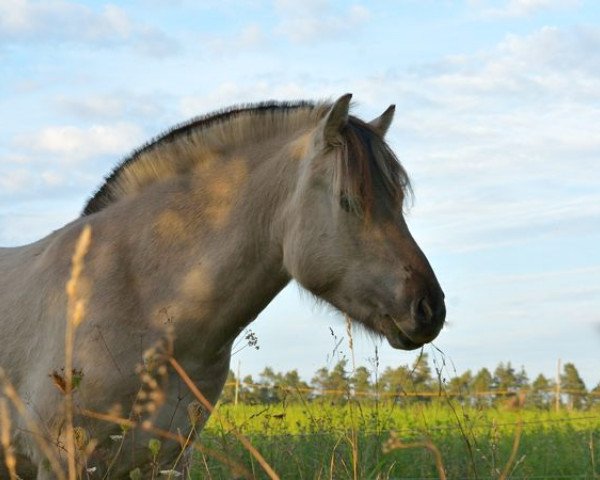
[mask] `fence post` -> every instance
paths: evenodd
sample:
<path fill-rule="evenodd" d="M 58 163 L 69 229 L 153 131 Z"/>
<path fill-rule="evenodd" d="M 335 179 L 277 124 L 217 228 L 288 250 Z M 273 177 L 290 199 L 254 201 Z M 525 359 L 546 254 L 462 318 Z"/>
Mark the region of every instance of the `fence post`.
<path fill-rule="evenodd" d="M 560 408 L 561 383 L 560 371 L 561 369 L 561 359 L 559 358 L 557 362 L 556 380 L 555 397 L 555 408 L 556 412 L 559 412 Z"/>
<path fill-rule="evenodd" d="M 236 377 L 235 388 L 234 405 L 238 405 L 239 390 L 240 384 L 240 372 L 241 362 L 242 361 L 238 360 L 238 365 Z"/>

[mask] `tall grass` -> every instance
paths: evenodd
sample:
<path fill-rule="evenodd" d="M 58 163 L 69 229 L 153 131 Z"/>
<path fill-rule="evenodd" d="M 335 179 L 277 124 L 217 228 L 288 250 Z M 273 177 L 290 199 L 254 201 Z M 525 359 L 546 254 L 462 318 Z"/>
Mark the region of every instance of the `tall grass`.
<path fill-rule="evenodd" d="M 76 480 L 80 469 L 77 464 L 76 451 L 75 431 L 73 422 L 74 412 L 73 401 L 74 379 L 73 354 L 76 330 L 84 319 L 86 302 L 85 294 L 81 292 L 79 287 L 84 267 L 84 260 L 91 244 L 91 227 L 86 225 L 79 236 L 72 259 L 71 276 L 66 285 L 66 290 L 68 301 L 65 334 L 65 346 L 64 389 L 65 445 L 67 455 L 68 475 L 68 480 Z"/>
<path fill-rule="evenodd" d="M 512 478 L 599 478 L 595 460 L 600 454 L 600 410 L 576 413 L 533 410 L 510 410 L 502 408 L 465 408 L 463 413 L 474 452 L 473 463 L 453 411 L 443 400 L 426 404 L 397 407 L 390 403 L 378 404 L 379 414 L 373 404 L 361 404 L 358 416 L 353 419 L 348 414 L 348 406 L 312 403 L 307 406 L 301 404 L 255 405 L 223 405 L 218 408 L 222 418 L 226 418 L 252 441 L 282 478 L 353 478 L 352 446 L 347 439 L 352 430 L 357 431 L 356 440 L 360 454 L 357 477 L 374 479 L 431 478 L 507 479 Z M 216 419 L 210 419 L 202 435 L 204 443 L 245 461 L 248 468 L 252 470 L 252 462 L 236 445 L 234 440 Z M 226 478 L 226 473 L 216 461 L 198 465 L 193 478 Z"/>

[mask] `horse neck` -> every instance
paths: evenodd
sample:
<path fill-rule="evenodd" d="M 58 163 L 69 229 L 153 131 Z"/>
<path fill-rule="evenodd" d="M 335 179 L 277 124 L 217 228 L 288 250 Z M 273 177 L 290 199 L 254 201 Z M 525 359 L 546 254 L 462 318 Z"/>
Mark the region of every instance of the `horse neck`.
<path fill-rule="evenodd" d="M 245 152 L 237 151 L 212 166 L 201 168 L 184 178 L 173 178 L 141 194 L 131 204 L 130 218 L 139 220 L 126 222 L 133 242 L 133 269 L 141 285 L 141 295 L 150 307 L 147 313 L 153 321 L 163 322 L 160 312 L 168 311 L 168 315 L 177 321 L 178 316 L 188 329 L 202 331 L 203 341 L 212 346 L 225 346 L 256 316 L 290 280 L 283 268 L 281 239 L 283 231 L 278 219 L 282 217 L 282 210 L 293 189 L 297 167 L 285 154 L 285 143 L 280 139 L 269 144 L 248 148 Z"/>

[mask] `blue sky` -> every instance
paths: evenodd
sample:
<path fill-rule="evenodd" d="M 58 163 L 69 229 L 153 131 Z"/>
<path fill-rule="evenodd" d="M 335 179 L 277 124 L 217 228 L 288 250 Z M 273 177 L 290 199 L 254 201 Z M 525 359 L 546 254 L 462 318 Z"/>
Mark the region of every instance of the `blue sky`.
<path fill-rule="evenodd" d="M 0 245 L 13 246 L 36 240 L 73 219 L 106 173 L 132 149 L 176 122 L 232 104 L 270 99 L 333 98 L 347 92 L 354 93 L 356 115 L 371 118 L 395 102 L 398 114 L 387 138 L 414 180 L 415 202 L 407 217 L 410 227 L 435 269 L 448 298 L 448 325 L 435 343 L 459 371 L 494 368 L 501 360 L 524 366 L 533 378 L 538 373 L 553 375 L 557 359 L 575 362 L 590 388 L 600 381 L 600 76 L 600 4 L 574 0 L 432 1 L 390 0 L 385 2 L 309 0 L 186 1 L 134 0 L 125 2 L 0 0 Z M 284 291 L 253 324 L 261 350 L 245 350 L 234 357 L 245 373 L 256 373 L 268 364 L 281 371 L 296 368 L 308 379 L 318 367 L 349 353 L 346 343 L 334 354 L 330 326 L 339 338 L 346 336 L 344 323 L 336 313 L 321 308 L 293 285 Z M 356 363 L 369 364 L 377 344 L 382 367 L 412 362 L 416 353 L 397 351 L 357 332 Z"/>

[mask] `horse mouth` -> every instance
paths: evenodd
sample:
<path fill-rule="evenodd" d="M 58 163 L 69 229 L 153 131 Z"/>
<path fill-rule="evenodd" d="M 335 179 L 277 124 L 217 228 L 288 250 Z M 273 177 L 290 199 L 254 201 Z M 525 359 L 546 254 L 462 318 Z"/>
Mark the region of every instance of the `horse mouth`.
<path fill-rule="evenodd" d="M 381 329 L 390 346 L 396 349 L 407 350 L 414 350 L 422 347 L 425 343 L 421 342 L 415 342 L 407 335 L 404 332 L 396 320 L 391 317 L 386 315 L 380 323 Z"/>

